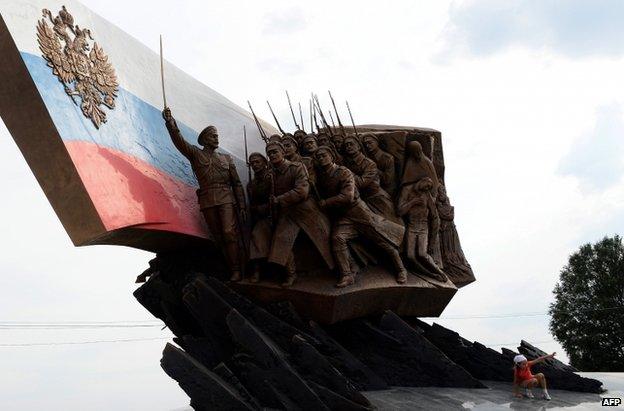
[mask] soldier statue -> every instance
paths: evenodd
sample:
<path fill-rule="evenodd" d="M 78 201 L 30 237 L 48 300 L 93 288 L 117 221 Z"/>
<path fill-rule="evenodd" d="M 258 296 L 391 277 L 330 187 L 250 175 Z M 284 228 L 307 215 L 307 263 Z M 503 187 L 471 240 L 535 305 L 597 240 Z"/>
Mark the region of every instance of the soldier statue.
<path fill-rule="evenodd" d="M 241 252 L 239 243 L 240 239 L 239 235 L 240 229 L 238 222 L 239 216 L 245 223 L 247 214 L 243 188 L 231 156 L 216 152 L 219 142 L 217 128 L 211 125 L 205 128 L 198 136 L 198 142 L 201 148 L 187 142 L 182 135 L 169 108 L 165 108 L 162 115 L 174 145 L 189 161 L 199 184 L 197 192 L 200 209 L 204 217 L 214 241 L 224 253 L 231 275 L 231 281 L 241 281 Z"/>
<path fill-rule="evenodd" d="M 368 155 L 368 157 L 374 161 L 379 171 L 380 182 L 381 188 L 385 190 L 393 198 L 396 188 L 397 182 L 395 176 L 396 173 L 394 156 L 386 152 L 379 147 L 379 138 L 374 133 L 367 133 L 361 136 L 362 142 Z"/>
<path fill-rule="evenodd" d="M 332 144 L 329 137 L 326 133 L 322 132 L 319 132 L 317 136 L 317 140 L 318 146 L 328 146 L 332 145 Z"/>
<path fill-rule="evenodd" d="M 296 279 L 296 268 L 294 259 L 293 248 L 298 235 L 302 231 L 309 237 L 330 270 L 334 265 L 331 251 L 329 247 L 330 225 L 328 218 L 320 210 L 316 204 L 309 196 L 310 185 L 305 166 L 301 163 L 291 162 L 284 157 L 284 146 L 278 142 L 269 142 L 266 147 L 266 152 L 272 167 L 273 181 L 273 193 L 269 198 L 271 209 L 273 213 L 274 225 L 268 258 L 268 262 L 277 264 L 286 268 L 287 276 L 282 286 L 287 287 L 291 286 Z"/>
<path fill-rule="evenodd" d="M 289 133 L 287 133 L 283 136 L 289 135 L 294 138 L 298 145 L 299 146 L 301 145 L 302 141 L 303 138 L 307 135 L 305 131 L 301 130 L 296 130 L 292 135 Z"/>
<path fill-rule="evenodd" d="M 343 146 L 345 137 L 340 130 L 336 130 L 333 135 L 331 139 L 332 143 L 334 146 L 339 155 L 342 155 L 343 150 Z"/>
<path fill-rule="evenodd" d="M 304 156 L 312 157 L 314 153 L 318 147 L 318 143 L 316 138 L 313 134 L 309 134 L 302 138 L 300 146 L 301 146 L 300 153 Z"/>
<path fill-rule="evenodd" d="M 280 140 L 284 148 L 284 154 L 286 159 L 292 162 L 299 162 L 304 164 L 308 173 L 310 182 L 313 183 L 315 180 L 315 170 L 313 166 L 313 160 L 309 157 L 304 157 L 299 154 L 298 149 L 298 144 L 294 137 L 290 136 L 287 134 Z"/>
<path fill-rule="evenodd" d="M 355 278 L 348 242 L 358 237 L 362 237 L 367 239 L 387 254 L 391 261 L 397 274 L 396 281 L 400 284 L 405 283 L 407 279 L 407 272 L 401 260 L 399 253 L 399 247 L 402 241 L 404 230 L 402 226 L 372 212 L 366 204 L 360 199 L 353 173 L 345 167 L 337 165 L 334 161 L 334 151 L 330 148 L 322 145 L 315 153 L 315 160 L 318 166 L 317 185 L 321 198 L 319 205 L 322 209 L 332 214 L 334 221 L 332 233 L 332 249 L 341 277 L 336 286 L 340 288 L 354 284 Z"/>
<path fill-rule="evenodd" d="M 374 161 L 367 157 L 362 152 L 362 148 L 357 138 L 349 135 L 344 141 L 344 165 L 353 172 L 356 186 L 362 197 L 372 211 L 382 216 L 395 222 L 400 221 L 396 215 L 394 205 L 388 193 L 380 187 L 379 172 Z"/>
<path fill-rule="evenodd" d="M 247 190 L 252 228 L 249 249 L 249 260 L 253 267 L 253 273 L 250 281 L 254 283 L 260 281 L 260 261 L 268 257 L 271 239 L 271 232 L 272 218 L 268 204 L 272 185 L 272 178 L 266 157 L 260 153 L 254 152 L 249 155 L 248 163 L 255 174 L 247 186 Z"/>

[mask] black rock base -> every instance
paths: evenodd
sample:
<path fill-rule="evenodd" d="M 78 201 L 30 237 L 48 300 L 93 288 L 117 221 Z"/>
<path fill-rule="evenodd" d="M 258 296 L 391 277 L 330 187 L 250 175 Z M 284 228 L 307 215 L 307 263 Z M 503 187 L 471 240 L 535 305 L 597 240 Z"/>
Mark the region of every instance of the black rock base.
<path fill-rule="evenodd" d="M 191 398 L 190 405 L 197 410 L 257 410 L 264 409 L 365 410 L 374 408 L 361 391 L 386 389 L 392 386 L 486 388 L 479 380 L 512 381 L 512 352 L 506 349 L 501 354 L 480 344 L 467 341 L 454 332 L 436 324 L 429 325 L 415 318 L 400 317 L 389 311 L 370 317 L 340 322 L 329 326 L 321 326 L 300 316 L 293 304 L 287 301 L 260 306 L 243 297 L 218 278 L 207 275 L 205 264 L 189 262 L 188 256 L 176 255 L 158 258 L 150 263 L 150 268 L 144 275 L 150 279 L 133 293 L 138 301 L 157 318 L 161 319 L 176 336 L 173 340 L 180 348 L 168 343 L 164 350 L 160 366 Z M 534 372 L 543 372 L 553 388 L 587 392 L 601 392 L 601 382 L 577 376 L 572 368 L 557 361 L 550 361 L 534 367 Z M 523 342 L 518 349 L 530 359 L 543 354 L 539 349 Z"/>

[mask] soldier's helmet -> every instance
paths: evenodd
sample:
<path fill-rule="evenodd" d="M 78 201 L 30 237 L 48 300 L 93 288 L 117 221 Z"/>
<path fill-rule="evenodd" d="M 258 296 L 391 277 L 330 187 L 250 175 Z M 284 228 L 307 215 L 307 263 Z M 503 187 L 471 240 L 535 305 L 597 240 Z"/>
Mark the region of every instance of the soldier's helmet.
<path fill-rule="evenodd" d="M 198 137 L 198 143 L 203 146 L 205 145 L 205 138 L 209 136 L 209 135 L 213 135 L 218 134 L 217 128 L 213 125 L 209 125 L 209 126 L 203 129 L 200 133 Z"/>
<path fill-rule="evenodd" d="M 287 133 L 281 138 L 280 142 L 283 144 L 288 141 L 289 142 L 291 142 L 294 146 L 298 148 L 298 144 L 299 145 L 297 141 L 291 134 Z"/>
<path fill-rule="evenodd" d="M 282 143 L 278 141 L 270 141 L 266 144 L 265 151 L 268 152 L 271 147 L 276 147 L 280 149 L 283 154 L 285 152 L 284 147 Z"/>
<path fill-rule="evenodd" d="M 314 160 L 316 160 L 317 156 L 322 153 L 326 152 L 332 157 L 332 161 L 335 161 L 337 154 L 333 148 L 329 146 L 321 146 L 315 151 L 314 156 Z"/>
<path fill-rule="evenodd" d="M 262 154 L 258 152 L 251 152 L 253 153 L 249 154 L 249 160 L 250 162 L 252 158 L 260 158 L 266 165 L 268 162 L 268 161 L 266 157 Z"/>
<path fill-rule="evenodd" d="M 313 134 L 308 134 L 304 136 L 301 141 L 301 144 L 303 144 L 307 141 L 314 140 L 312 141 L 317 142 L 317 139 L 315 135 Z"/>
<path fill-rule="evenodd" d="M 279 142 L 282 138 L 282 136 L 278 134 L 274 134 L 269 137 L 269 142 Z"/>
<path fill-rule="evenodd" d="M 353 135 L 349 135 L 344 139 L 344 143 L 343 144 L 348 142 L 349 141 L 353 141 L 359 149 L 360 152 L 364 152 L 363 147 L 361 142 L 360 139 L 359 139 Z"/>
<path fill-rule="evenodd" d="M 376 134 L 372 133 L 365 133 L 360 136 L 362 142 L 363 142 L 368 139 L 372 139 L 378 142 L 379 144 L 379 138 Z"/>
<path fill-rule="evenodd" d="M 306 134 L 305 131 L 301 130 L 296 130 L 293 134 L 294 137 L 299 139 L 303 138 Z"/>

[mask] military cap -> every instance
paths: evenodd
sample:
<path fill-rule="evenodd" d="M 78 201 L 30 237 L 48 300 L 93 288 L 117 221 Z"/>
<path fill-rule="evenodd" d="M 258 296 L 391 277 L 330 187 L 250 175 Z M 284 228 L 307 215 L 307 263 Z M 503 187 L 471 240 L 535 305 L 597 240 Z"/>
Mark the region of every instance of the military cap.
<path fill-rule="evenodd" d="M 277 146 L 283 153 L 285 151 L 282 143 L 278 141 L 270 141 L 266 144 L 265 151 L 267 151 L 268 153 L 269 148 L 273 146 Z"/>

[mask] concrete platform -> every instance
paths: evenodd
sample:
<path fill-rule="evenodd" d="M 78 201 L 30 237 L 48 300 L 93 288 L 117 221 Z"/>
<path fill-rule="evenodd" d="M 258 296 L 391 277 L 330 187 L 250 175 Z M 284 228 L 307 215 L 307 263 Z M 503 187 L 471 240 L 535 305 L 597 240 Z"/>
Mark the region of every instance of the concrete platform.
<path fill-rule="evenodd" d="M 358 276 L 354 285 L 344 288 L 335 288 L 337 279 L 329 274 L 311 275 L 301 275 L 291 288 L 282 288 L 276 278 L 255 283 L 245 281 L 229 285 L 234 289 L 254 301 L 264 303 L 289 300 L 301 315 L 324 324 L 332 324 L 336 322 L 391 310 L 401 316 L 434 317 L 439 316 L 457 291 L 457 287 L 450 281 L 444 283 L 414 274 L 408 275 L 408 281 L 404 284 L 397 284 L 393 274 L 378 266 L 364 269 Z"/>
<path fill-rule="evenodd" d="M 624 399 L 624 373 L 579 373 L 583 376 L 601 380 L 608 391 L 602 394 L 593 394 L 581 393 L 559 390 L 548 390 L 553 400 L 547 401 L 538 398 L 541 391 L 537 389 L 533 391 L 536 399 L 519 399 L 512 397 L 512 384 L 489 381 L 484 381 L 488 389 L 428 388 L 399 387 L 388 390 L 368 392 L 364 393 L 371 402 L 379 410 L 397 411 L 408 410 L 463 410 L 467 409 L 482 410 L 506 410 L 510 409 L 527 410 L 542 410 L 546 409 L 559 410 L 567 409 L 584 410 L 595 410 L 604 409 L 600 400 L 605 397 L 615 397 Z M 624 409 L 624 404 L 617 407 L 610 407 L 614 409 Z"/>

